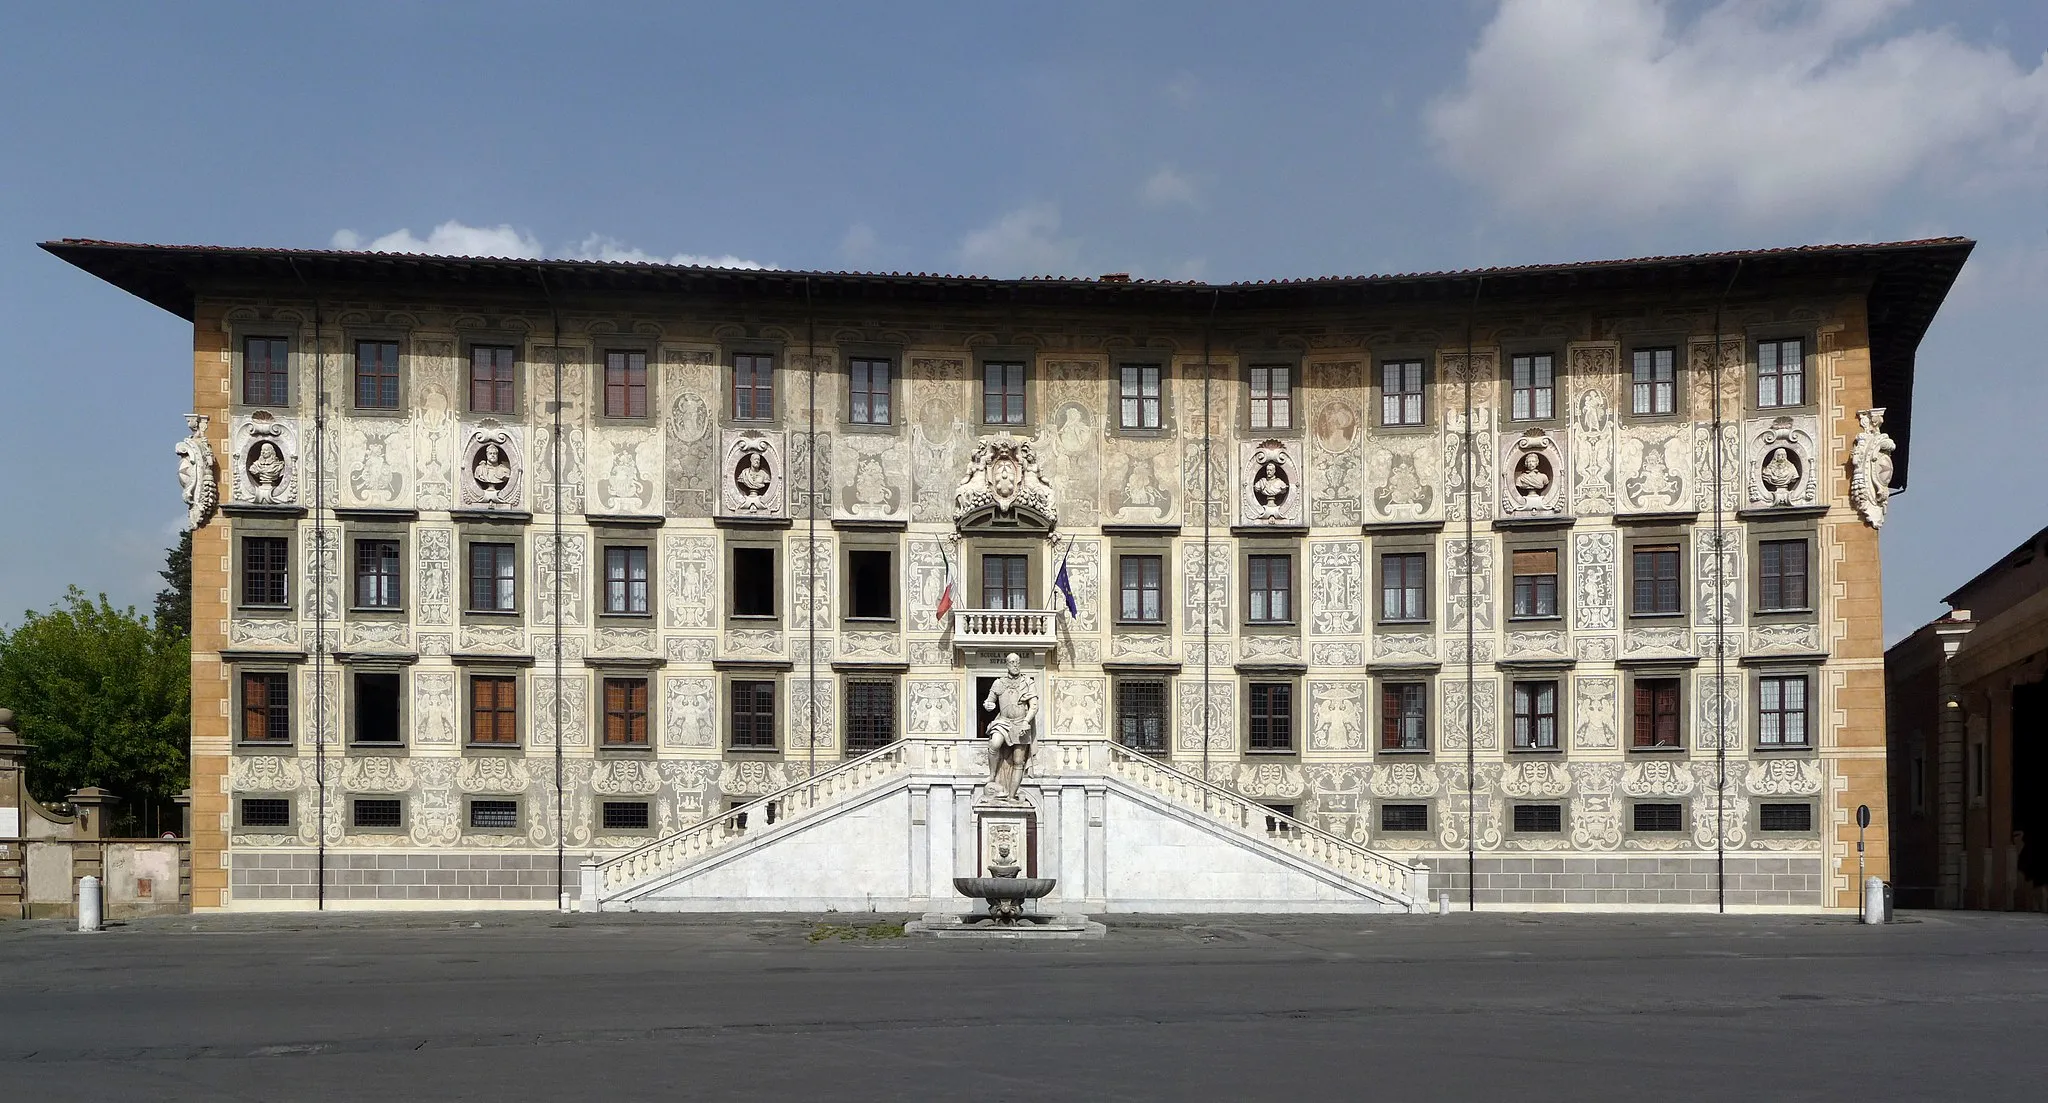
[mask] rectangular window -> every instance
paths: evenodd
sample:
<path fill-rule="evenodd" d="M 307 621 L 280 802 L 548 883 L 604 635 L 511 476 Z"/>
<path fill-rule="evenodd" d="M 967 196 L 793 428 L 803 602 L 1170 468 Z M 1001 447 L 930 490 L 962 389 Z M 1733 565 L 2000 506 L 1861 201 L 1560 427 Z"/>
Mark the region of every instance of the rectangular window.
<path fill-rule="evenodd" d="M 1558 616 L 1558 602 L 1559 551 L 1555 549 L 1523 549 L 1512 552 L 1512 616 L 1518 618 L 1553 618 Z"/>
<path fill-rule="evenodd" d="M 1761 541 L 1758 548 L 1759 611 L 1802 611 L 1808 608 L 1808 543 L 1804 539 Z"/>
<path fill-rule="evenodd" d="M 1808 745 L 1808 678 L 1804 675 L 1767 675 L 1759 678 L 1759 743 L 1765 746 L 1781 746 L 1802 747 Z"/>
<path fill-rule="evenodd" d="M 1381 556 L 1382 580 L 1382 603 L 1381 620 L 1385 622 L 1415 622 L 1426 620 L 1425 587 L 1426 554 L 1418 553 L 1392 553 Z"/>
<path fill-rule="evenodd" d="M 478 543 L 469 544 L 470 594 L 469 610 L 480 612 L 513 612 L 517 611 L 516 572 L 516 546 L 509 543 Z"/>
<path fill-rule="evenodd" d="M 359 609 L 398 609 L 401 603 L 400 543 L 392 539 L 367 539 L 355 541 L 354 605 Z"/>
<path fill-rule="evenodd" d="M 775 682 L 766 680 L 736 680 L 730 683 L 731 746 L 735 748 L 758 749 L 773 749 L 776 745 L 775 718 Z"/>
<path fill-rule="evenodd" d="M 1671 348 L 1635 349 L 1632 360 L 1631 410 L 1636 415 L 1669 415 L 1675 413 L 1675 349 Z"/>
<path fill-rule="evenodd" d="M 1513 830 L 1518 833 L 1559 833 L 1562 829 L 1562 810 L 1560 805 L 1550 804 L 1515 804 L 1512 811 Z"/>
<path fill-rule="evenodd" d="M 776 613 L 776 572 L 775 549 L 765 547 L 737 547 L 732 549 L 732 578 L 731 615 L 738 617 L 774 617 Z"/>
<path fill-rule="evenodd" d="M 768 421 L 773 419 L 774 357 L 766 354 L 737 354 L 733 357 L 732 380 L 732 406 L 734 419 L 745 421 Z"/>
<path fill-rule="evenodd" d="M 1637 748 L 1678 748 L 1680 744 L 1680 683 L 1678 678 L 1640 678 L 1634 683 L 1634 713 L 1632 745 Z"/>
<path fill-rule="evenodd" d="M 1162 754 L 1166 753 L 1166 683 L 1157 679 L 1128 679 L 1118 681 L 1116 688 L 1116 740 L 1123 745 L 1145 753 Z"/>
<path fill-rule="evenodd" d="M 1386 361 L 1382 366 L 1382 425 L 1387 426 L 1418 426 L 1424 424 L 1423 364 L 1420 360 Z"/>
<path fill-rule="evenodd" d="M 243 720 L 240 738 L 246 742 L 288 743 L 291 738 L 290 693 L 290 675 L 285 672 L 244 672 L 241 677 Z"/>
<path fill-rule="evenodd" d="M 648 706 L 649 682 L 648 678 L 624 677 L 603 679 L 604 726 L 603 731 L 603 745 L 617 747 L 645 747 L 649 745 L 649 713 Z"/>
<path fill-rule="evenodd" d="M 1682 805 L 1674 803 L 1641 803 L 1633 806 L 1632 815 L 1632 829 L 1637 832 L 1649 832 L 1666 833 L 1683 831 L 1683 816 Z"/>
<path fill-rule="evenodd" d="M 853 358 L 849 363 L 850 387 L 849 421 L 855 424 L 886 425 L 892 423 L 891 390 L 892 362 L 886 359 Z"/>
<path fill-rule="evenodd" d="M 1530 354 L 1511 357 L 1512 418 L 1516 420 L 1548 420 L 1554 415 L 1554 362 L 1550 354 Z"/>
<path fill-rule="evenodd" d="M 982 608 L 993 610 L 1022 610 L 1030 608 L 1028 600 L 1028 557 L 1021 555 L 983 555 L 982 560 Z"/>
<path fill-rule="evenodd" d="M 605 353 L 603 414 L 609 418 L 640 418 L 648 415 L 648 373 L 646 353 L 628 350 L 609 350 Z"/>
<path fill-rule="evenodd" d="M 355 405 L 361 409 L 397 409 L 399 405 L 398 343 L 388 341 L 359 341 L 356 346 Z"/>
<path fill-rule="evenodd" d="M 650 825 L 649 803 L 645 801 L 604 801 L 601 806 L 602 827 L 607 830 L 646 830 Z"/>
<path fill-rule="evenodd" d="M 613 546 L 604 549 L 605 576 L 604 613 L 615 615 L 644 615 L 650 612 L 649 569 L 649 549 L 639 546 Z"/>
<path fill-rule="evenodd" d="M 1428 804 L 1381 804 L 1380 809 L 1380 830 L 1390 832 L 1423 832 L 1428 830 Z"/>
<path fill-rule="evenodd" d="M 1427 684 L 1419 683 L 1388 683 L 1382 686 L 1381 745 L 1383 750 L 1404 751 L 1421 751 L 1427 749 Z"/>
<path fill-rule="evenodd" d="M 519 803 L 515 800 L 489 799 L 478 799 L 470 802 L 468 822 L 471 829 L 491 831 L 506 831 L 517 830 L 519 823 Z"/>
<path fill-rule="evenodd" d="M 1161 393 L 1161 367 L 1157 365 L 1124 364 L 1120 368 L 1120 427 L 1126 429 L 1159 429 L 1162 424 Z"/>
<path fill-rule="evenodd" d="M 1020 425 L 1024 423 L 1025 399 L 1025 364 L 1021 362 L 986 362 L 984 366 L 983 390 L 984 394 L 983 421 L 987 424 L 1001 424 Z"/>
<path fill-rule="evenodd" d="M 1253 555 L 1247 557 L 1247 573 L 1249 585 L 1248 618 L 1252 623 L 1288 623 L 1292 621 L 1291 600 L 1291 555 Z"/>
<path fill-rule="evenodd" d="M 247 536 L 242 538 L 243 560 L 243 605 L 281 607 L 288 602 L 289 556 L 289 542 L 287 538 Z"/>
<path fill-rule="evenodd" d="M 1765 832 L 1806 832 L 1812 830 L 1813 811 L 1810 803 L 1766 803 L 1759 806 L 1759 828 Z"/>
<path fill-rule="evenodd" d="M 250 798 L 240 799 L 240 824 L 244 827 L 288 827 L 290 823 L 290 800 L 286 798 Z"/>
<path fill-rule="evenodd" d="M 1163 595 L 1163 555 L 1124 555 L 1119 557 L 1120 592 L 1119 621 L 1126 623 L 1161 623 L 1164 618 Z"/>
<path fill-rule="evenodd" d="M 1551 680 L 1538 681 L 1518 681 L 1513 684 L 1514 728 L 1514 748 L 1520 750 L 1554 750 L 1558 748 L 1557 713 L 1558 682 Z"/>
<path fill-rule="evenodd" d="M 353 827 L 379 829 L 397 828 L 403 826 L 402 801 L 397 798 L 354 798 L 351 803 L 351 821 Z"/>
<path fill-rule="evenodd" d="M 1255 751 L 1292 751 L 1292 684 L 1254 682 L 1248 686 L 1249 706 L 1248 748 Z"/>
<path fill-rule="evenodd" d="M 886 620 L 894 618 L 893 552 L 885 549 L 857 549 L 848 551 L 849 617 L 855 619 Z"/>
<path fill-rule="evenodd" d="M 401 743 L 401 675 L 394 671 L 357 671 L 354 676 L 354 717 L 353 738 L 356 743 L 394 745 Z"/>
<path fill-rule="evenodd" d="M 471 347 L 469 408 L 473 413 L 515 414 L 515 387 L 516 353 L 514 348 L 507 346 L 480 346 Z"/>
<path fill-rule="evenodd" d="M 1632 612 L 1636 615 L 1671 615 L 1681 613 L 1680 566 L 1680 550 L 1677 544 L 1636 546 L 1632 554 Z"/>
<path fill-rule="evenodd" d="M 517 745 L 518 738 L 517 677 L 501 675 L 475 675 L 470 678 L 471 743 L 488 745 Z"/>
<path fill-rule="evenodd" d="M 283 338 L 251 337 L 244 340 L 242 404 L 256 406 L 283 406 L 289 403 L 289 341 Z"/>
<path fill-rule="evenodd" d="M 1254 430 L 1284 430 L 1292 428 L 1291 411 L 1291 365 L 1252 365 L 1249 370 L 1250 406 L 1250 427 Z"/>
<path fill-rule="evenodd" d="M 1758 380 L 1757 405 L 1762 408 L 1803 405 L 1805 401 L 1805 377 L 1802 340 L 1797 339 L 1762 341 L 1758 347 Z"/>
<path fill-rule="evenodd" d="M 870 751 L 887 746 L 896 740 L 896 689 L 894 681 L 874 679 L 853 679 L 846 683 L 846 699 L 847 749 L 851 751 Z"/>

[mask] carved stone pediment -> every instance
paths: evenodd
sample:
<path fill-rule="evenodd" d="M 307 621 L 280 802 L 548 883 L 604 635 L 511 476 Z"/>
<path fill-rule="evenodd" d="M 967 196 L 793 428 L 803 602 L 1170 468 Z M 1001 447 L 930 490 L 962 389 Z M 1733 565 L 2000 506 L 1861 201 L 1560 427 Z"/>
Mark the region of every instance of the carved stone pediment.
<path fill-rule="evenodd" d="M 179 478 L 182 496 L 188 511 L 188 526 L 194 529 L 202 527 L 211 518 L 218 503 L 218 491 L 215 456 L 205 434 L 211 418 L 201 414 L 190 414 L 186 416 L 189 436 L 173 448 L 179 459 Z"/>
<path fill-rule="evenodd" d="M 231 443 L 233 448 L 233 500 L 239 504 L 284 505 L 299 503 L 299 475 L 300 455 L 296 422 L 260 412 L 235 420 Z"/>
<path fill-rule="evenodd" d="M 788 495 L 786 491 L 786 441 L 783 434 L 751 430 L 725 430 L 722 439 L 718 514 L 724 517 L 750 519 L 781 519 L 788 517 Z"/>
<path fill-rule="evenodd" d="M 1505 438 L 1500 443 L 1500 511 L 1502 516 L 1515 517 L 1558 515 L 1563 513 L 1565 504 L 1565 452 L 1548 431 L 1533 429 L 1518 436 Z"/>
<path fill-rule="evenodd" d="M 462 456 L 462 469 L 459 476 L 461 505 L 467 508 L 492 509 L 516 509 L 522 500 L 525 458 L 520 428 L 485 419 L 470 428 L 465 435 Z"/>
<path fill-rule="evenodd" d="M 1850 486 L 1851 504 L 1871 528 L 1881 528 L 1888 508 L 1894 466 L 1893 455 L 1895 443 L 1882 429 L 1885 407 L 1858 411 L 1859 432 L 1852 444 L 1850 462 Z"/>
<path fill-rule="evenodd" d="M 1239 484 L 1237 523 L 1246 526 L 1290 527 L 1304 525 L 1304 505 L 1308 496 L 1304 484 L 1304 470 L 1294 453 L 1298 445 L 1276 439 L 1240 443 Z"/>
<path fill-rule="evenodd" d="M 969 469 L 956 490 L 954 498 L 955 523 L 960 528 L 983 525 L 1028 527 L 1049 530 L 1056 525 L 1057 511 L 1051 487 L 1042 471 L 1034 443 L 1005 432 L 980 439 L 972 455 Z"/>

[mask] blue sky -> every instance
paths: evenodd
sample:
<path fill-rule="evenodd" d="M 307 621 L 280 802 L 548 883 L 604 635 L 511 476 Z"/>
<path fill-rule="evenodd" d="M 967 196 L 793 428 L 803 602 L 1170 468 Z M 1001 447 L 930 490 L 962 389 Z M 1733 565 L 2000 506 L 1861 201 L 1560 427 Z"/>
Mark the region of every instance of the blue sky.
<path fill-rule="evenodd" d="M 189 403 L 189 328 L 33 249 L 48 238 L 673 258 L 792 267 L 1235 279 L 1416 270 L 1961 233 L 1983 244 L 1921 350 L 1911 484 L 1884 530 L 1888 637 L 1940 612 L 1939 597 L 2048 521 L 2038 437 L 2048 398 L 2036 328 L 2048 310 L 2048 9 L 2036 0 L 1760 0 L 1662 4 L 1647 0 L 1288 4 L 876 5 L 765 3 L 711 7 L 627 3 L 38 5 L 4 0 L 0 17 L 0 304 L 8 414 L 0 437 L 0 624 L 57 599 L 68 582 L 146 607 L 181 516 L 171 453 Z"/>

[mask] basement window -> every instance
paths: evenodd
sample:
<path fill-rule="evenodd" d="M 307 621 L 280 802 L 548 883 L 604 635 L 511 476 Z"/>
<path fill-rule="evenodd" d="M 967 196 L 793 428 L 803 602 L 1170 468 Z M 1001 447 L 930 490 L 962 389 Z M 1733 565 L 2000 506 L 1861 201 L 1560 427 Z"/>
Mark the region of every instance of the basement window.
<path fill-rule="evenodd" d="M 1807 803 L 1764 803 L 1759 808 L 1759 828 L 1766 832 L 1806 832 L 1812 830 L 1813 810 L 1812 805 Z"/>
<path fill-rule="evenodd" d="M 650 823 L 648 801 L 605 801 L 602 808 L 602 819 L 604 830 L 646 830 Z"/>
<path fill-rule="evenodd" d="M 1518 804 L 1513 806 L 1513 830 L 1518 833 L 1559 833 L 1562 829 L 1562 810 L 1559 804 Z"/>
<path fill-rule="evenodd" d="M 1675 803 L 1641 803 L 1633 806 L 1632 819 L 1633 830 L 1637 832 L 1648 832 L 1667 833 L 1681 831 L 1683 824 L 1682 805 Z"/>
<path fill-rule="evenodd" d="M 501 831 L 517 830 L 519 824 L 519 808 L 517 800 L 473 800 L 469 807 L 469 827 L 478 830 Z"/>
<path fill-rule="evenodd" d="M 402 801 L 397 798 L 358 798 L 352 801 L 352 826 L 359 828 L 382 829 L 402 827 Z"/>
<path fill-rule="evenodd" d="M 1422 832 L 1428 830 L 1428 804 L 1382 804 L 1380 808 L 1380 830 L 1387 832 Z"/>
<path fill-rule="evenodd" d="M 731 615 L 738 617 L 774 617 L 776 613 L 776 566 L 774 549 L 763 547 L 739 547 L 732 549 L 732 576 Z"/>

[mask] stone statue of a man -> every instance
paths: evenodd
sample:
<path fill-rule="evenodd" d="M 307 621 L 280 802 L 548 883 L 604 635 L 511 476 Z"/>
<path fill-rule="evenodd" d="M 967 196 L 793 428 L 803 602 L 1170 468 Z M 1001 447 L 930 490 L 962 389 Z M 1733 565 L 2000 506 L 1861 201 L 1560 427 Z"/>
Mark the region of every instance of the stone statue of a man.
<path fill-rule="evenodd" d="M 1034 676 L 1022 673 L 1019 655 L 1012 653 L 1007 656 L 1005 675 L 996 680 L 982 706 L 984 710 L 997 713 L 988 725 L 988 751 L 990 766 L 987 798 L 993 802 L 1024 803 L 1018 791 L 1032 752 L 1035 719 L 1039 706 L 1039 693 Z"/>

